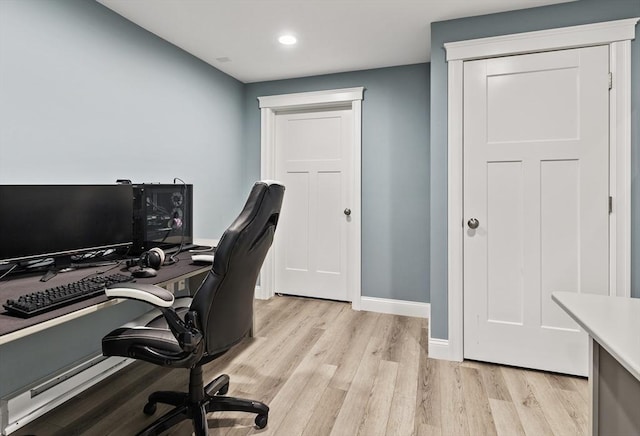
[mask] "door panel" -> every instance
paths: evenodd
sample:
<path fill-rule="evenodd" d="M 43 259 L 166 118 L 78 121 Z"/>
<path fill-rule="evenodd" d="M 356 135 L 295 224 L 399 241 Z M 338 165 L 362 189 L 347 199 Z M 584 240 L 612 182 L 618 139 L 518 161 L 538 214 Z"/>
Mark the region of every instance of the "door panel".
<path fill-rule="evenodd" d="M 523 192 L 522 162 L 490 162 L 487 167 L 488 179 L 487 189 L 488 211 L 488 221 L 492 238 L 491 243 L 487 248 L 488 269 L 487 304 L 488 312 L 486 317 L 493 322 L 523 323 L 522 305 L 524 288 L 519 268 L 522 264 L 524 247 L 522 233 L 524 215 L 522 207 Z"/>
<path fill-rule="evenodd" d="M 564 290 L 579 289 L 580 285 L 579 275 L 580 269 L 580 241 L 577 223 L 580 222 L 580 206 L 579 202 L 580 182 L 580 162 L 576 160 L 541 161 L 541 297 L 540 301 L 541 311 L 541 326 L 545 328 L 570 328 L 577 331 L 577 326 L 558 305 L 551 300 L 551 292 L 555 290 Z"/>
<path fill-rule="evenodd" d="M 318 182 L 318 190 L 317 199 L 318 203 L 317 214 L 318 221 L 323 224 L 318 226 L 317 249 L 317 263 L 316 267 L 319 272 L 330 274 L 342 274 L 342 254 L 340 249 L 343 236 L 343 228 L 345 221 L 344 215 L 340 213 L 339 206 L 335 201 L 341 197 L 343 184 L 341 171 L 324 171 L 317 174 Z"/>
<path fill-rule="evenodd" d="M 464 356 L 468 358 L 583 375 L 587 373 L 587 339 L 572 320 L 551 301 L 551 292 L 559 290 L 605 294 L 609 293 L 608 209 L 608 47 L 602 46 L 464 62 L 464 222 L 475 217 L 480 223 L 476 230 L 465 225 L 464 250 Z"/>
<path fill-rule="evenodd" d="M 309 212 L 310 207 L 308 194 L 310 182 L 309 181 L 310 176 L 308 172 L 294 172 L 292 171 L 280 178 L 286 187 L 287 201 L 296 205 L 296 208 L 288 208 L 286 217 L 282 214 L 282 221 L 289 223 L 286 227 L 287 231 L 282 233 L 282 237 L 279 232 L 279 238 L 284 240 L 284 246 L 288 249 L 284 250 L 284 262 L 288 270 L 307 271 L 309 268 L 309 238 L 308 229 L 310 225 L 311 214 Z"/>
<path fill-rule="evenodd" d="M 513 143 L 550 140 L 575 139 L 578 135 L 578 106 L 577 67 L 557 68 L 544 71 L 520 72 L 511 72 L 501 71 L 487 77 L 488 115 L 488 143 L 506 142 Z M 560 94 L 563 99 L 557 99 Z M 523 100 L 529 104 L 523 105 Z"/>

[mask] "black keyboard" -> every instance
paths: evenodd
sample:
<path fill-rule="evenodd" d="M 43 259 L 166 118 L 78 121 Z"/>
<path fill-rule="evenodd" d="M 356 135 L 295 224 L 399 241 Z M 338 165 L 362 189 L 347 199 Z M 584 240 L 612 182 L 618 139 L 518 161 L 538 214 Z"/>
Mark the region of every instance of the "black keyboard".
<path fill-rule="evenodd" d="M 103 294 L 106 287 L 112 284 L 132 281 L 134 277 L 117 273 L 109 275 L 88 278 L 61 286 L 51 288 L 41 291 L 31 293 L 20 296 L 17 300 L 8 300 L 3 306 L 10 314 L 25 318 L 30 317 L 81 301 L 90 298 Z"/>

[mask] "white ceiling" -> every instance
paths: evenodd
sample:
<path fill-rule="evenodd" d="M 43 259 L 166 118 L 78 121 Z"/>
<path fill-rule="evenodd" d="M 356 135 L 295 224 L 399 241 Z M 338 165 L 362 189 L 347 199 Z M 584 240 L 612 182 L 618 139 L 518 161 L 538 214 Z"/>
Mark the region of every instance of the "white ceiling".
<path fill-rule="evenodd" d="M 102 4 L 142 27 L 245 83 L 427 62 L 430 58 L 430 22 L 566 2 L 574 0 L 134 0 L 96 0 Z M 282 46 L 276 39 L 284 33 L 293 33 L 298 39 L 296 46 Z"/>

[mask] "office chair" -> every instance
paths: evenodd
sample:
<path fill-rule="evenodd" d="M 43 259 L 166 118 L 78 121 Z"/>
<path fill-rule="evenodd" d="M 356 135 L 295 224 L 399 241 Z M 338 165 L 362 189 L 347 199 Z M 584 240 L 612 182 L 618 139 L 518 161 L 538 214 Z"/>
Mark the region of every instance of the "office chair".
<path fill-rule="evenodd" d="M 126 298 L 144 301 L 157 307 L 162 313 L 144 326 L 120 327 L 102 338 L 102 348 L 104 356 L 125 356 L 162 366 L 190 369 L 188 393 L 159 391 L 151 394 L 143 410 L 146 415 L 155 413 L 157 402 L 176 406 L 137 435 L 155 435 L 187 419 L 191 418 L 196 436 L 208 435 L 206 413 L 218 411 L 238 411 L 256 413 L 255 423 L 258 428 L 264 428 L 267 424 L 269 407 L 260 402 L 224 396 L 229 388 L 229 375 L 222 374 L 204 387 L 202 366 L 224 354 L 247 335 L 252 327 L 254 290 L 259 272 L 273 239 L 279 216 L 285 188 L 277 182 L 256 182 L 241 213 L 224 233 L 218 244 L 211 269 L 190 301 L 179 303 L 169 291 L 153 285 L 126 283 L 105 290 L 109 298 Z"/>

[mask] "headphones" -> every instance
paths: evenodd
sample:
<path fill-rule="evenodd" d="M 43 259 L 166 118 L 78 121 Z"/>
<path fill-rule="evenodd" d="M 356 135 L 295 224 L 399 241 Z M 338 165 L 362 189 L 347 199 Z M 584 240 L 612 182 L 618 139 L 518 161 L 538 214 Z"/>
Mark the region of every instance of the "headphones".
<path fill-rule="evenodd" d="M 156 270 L 161 268 L 165 261 L 165 254 L 163 250 L 157 247 L 155 247 L 141 254 L 141 256 L 137 259 L 133 259 L 127 260 L 126 265 L 128 268 L 136 265 L 142 268 L 152 268 Z"/>

